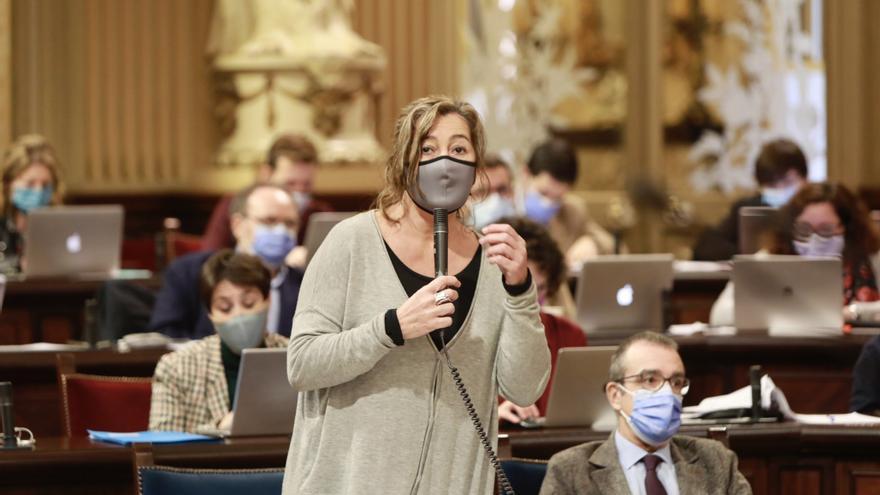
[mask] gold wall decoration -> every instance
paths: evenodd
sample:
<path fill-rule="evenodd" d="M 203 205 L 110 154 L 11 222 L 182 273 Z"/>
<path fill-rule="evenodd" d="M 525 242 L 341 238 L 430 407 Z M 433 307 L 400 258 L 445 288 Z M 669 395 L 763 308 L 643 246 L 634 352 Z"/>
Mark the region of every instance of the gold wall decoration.
<path fill-rule="evenodd" d="M 223 93 L 217 113 L 224 130 L 216 160 L 219 165 L 252 166 L 260 163 L 272 141 L 280 134 L 293 132 L 307 136 L 316 144 L 322 163 L 347 163 L 376 164 L 382 160 L 384 152 L 375 138 L 375 103 L 379 90 L 378 78 L 386 63 L 384 52 L 379 46 L 364 39 L 351 29 L 351 3 L 335 0 L 262 0 L 251 2 L 236 0 L 217 0 L 208 50 Z"/>

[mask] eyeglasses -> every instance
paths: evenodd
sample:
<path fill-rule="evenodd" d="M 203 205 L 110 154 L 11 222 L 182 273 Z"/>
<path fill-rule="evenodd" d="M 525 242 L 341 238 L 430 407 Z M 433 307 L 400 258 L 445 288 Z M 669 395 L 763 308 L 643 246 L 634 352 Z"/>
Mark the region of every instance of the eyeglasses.
<path fill-rule="evenodd" d="M 793 237 L 800 240 L 807 240 L 814 233 L 821 237 L 830 238 L 839 233 L 840 229 L 840 225 L 822 224 L 815 228 L 810 224 L 806 222 L 795 222 L 793 226 Z"/>
<path fill-rule="evenodd" d="M 664 377 L 658 371 L 647 370 L 636 374 L 627 376 L 615 381 L 622 384 L 627 381 L 631 381 L 636 383 L 643 389 L 653 392 L 660 390 L 667 381 L 674 392 L 680 395 L 686 395 L 689 389 L 690 384 L 690 380 L 686 377 L 680 374 L 675 374 L 669 377 Z"/>

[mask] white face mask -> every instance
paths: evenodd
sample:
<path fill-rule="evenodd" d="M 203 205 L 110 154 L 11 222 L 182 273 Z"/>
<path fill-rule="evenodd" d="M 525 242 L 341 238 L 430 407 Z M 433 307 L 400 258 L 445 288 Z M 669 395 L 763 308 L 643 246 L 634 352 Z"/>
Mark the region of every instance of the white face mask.
<path fill-rule="evenodd" d="M 840 234 L 829 237 L 825 237 L 812 233 L 807 241 L 793 240 L 793 246 L 796 252 L 801 256 L 818 257 L 841 257 L 845 246 L 845 240 L 844 235 Z"/>
<path fill-rule="evenodd" d="M 474 227 L 479 230 L 488 225 L 496 222 L 502 218 L 515 215 L 516 211 L 512 200 L 505 198 L 496 192 L 492 192 L 482 201 L 475 203 L 472 208 L 472 212 L 474 219 Z"/>
<path fill-rule="evenodd" d="M 295 191 L 291 193 L 291 197 L 293 201 L 296 205 L 299 213 L 301 216 L 310 203 L 312 198 L 311 194 L 309 193 L 299 191 Z"/>
<path fill-rule="evenodd" d="M 795 184 L 785 187 L 775 188 L 765 187 L 762 191 L 762 201 L 772 207 L 778 208 L 784 205 L 796 194 L 799 189 L 799 185 Z"/>

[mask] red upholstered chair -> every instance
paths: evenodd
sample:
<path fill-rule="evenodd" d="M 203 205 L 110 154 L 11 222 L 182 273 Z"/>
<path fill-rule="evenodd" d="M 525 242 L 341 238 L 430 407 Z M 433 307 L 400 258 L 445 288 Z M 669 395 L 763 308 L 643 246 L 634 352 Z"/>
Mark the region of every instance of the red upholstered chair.
<path fill-rule="evenodd" d="M 174 217 L 166 217 L 163 222 L 163 232 L 165 243 L 164 247 L 165 251 L 166 263 L 172 261 L 178 257 L 189 253 L 198 251 L 202 249 L 202 237 L 196 235 L 183 233 L 180 231 L 181 223 L 179 219 Z"/>
<path fill-rule="evenodd" d="M 152 379 L 143 377 L 102 376 L 76 373 L 73 354 L 58 354 L 56 359 L 61 398 L 61 414 L 65 433 L 67 437 L 87 435 L 86 429 L 121 432 L 146 430 L 148 426 L 151 396 Z"/>

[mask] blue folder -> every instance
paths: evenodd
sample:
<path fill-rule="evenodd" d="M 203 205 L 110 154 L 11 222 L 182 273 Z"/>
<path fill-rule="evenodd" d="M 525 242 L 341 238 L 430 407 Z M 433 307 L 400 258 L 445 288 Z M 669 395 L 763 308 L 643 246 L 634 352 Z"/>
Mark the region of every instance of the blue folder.
<path fill-rule="evenodd" d="M 130 432 L 109 432 L 103 431 L 87 430 L 91 439 L 93 440 L 123 445 L 130 445 L 136 443 L 152 443 L 157 444 L 214 441 L 221 440 L 216 437 L 182 432 L 170 431 L 152 431 Z"/>

